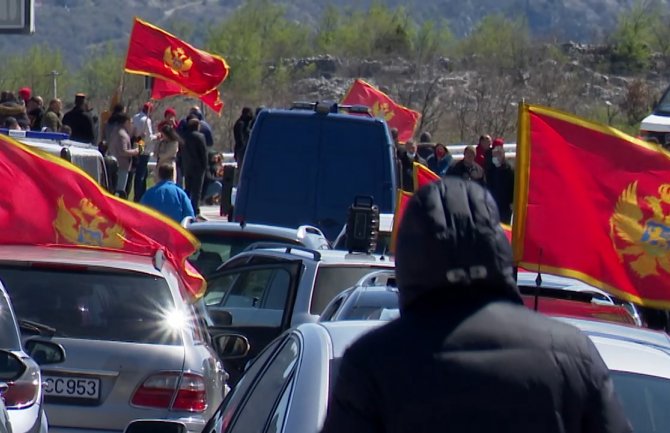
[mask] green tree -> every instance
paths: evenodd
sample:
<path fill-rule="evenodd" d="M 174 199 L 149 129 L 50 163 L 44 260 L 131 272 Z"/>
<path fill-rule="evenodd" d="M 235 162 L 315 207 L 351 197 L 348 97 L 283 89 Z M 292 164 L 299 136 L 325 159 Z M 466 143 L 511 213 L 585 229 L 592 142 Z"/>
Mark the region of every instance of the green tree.
<path fill-rule="evenodd" d="M 261 94 L 263 85 L 269 78 L 273 69 L 269 67 L 278 65 L 283 58 L 301 56 L 310 52 L 309 29 L 305 26 L 285 18 L 285 8 L 269 0 L 247 0 L 242 6 L 210 31 L 205 44 L 207 50 L 222 55 L 227 61 L 231 68 L 227 86 L 235 91 L 243 93 L 250 99 Z"/>
<path fill-rule="evenodd" d="M 341 14 L 333 8 L 327 8 L 322 18 L 321 25 L 315 37 L 317 47 L 332 54 L 357 58 L 379 58 L 387 56 L 398 56 L 409 57 L 412 52 L 412 45 L 415 34 L 415 25 L 403 7 L 391 9 L 379 1 L 375 1 L 367 11 L 351 10 Z"/>
<path fill-rule="evenodd" d="M 470 35 L 460 41 L 457 48 L 457 52 L 461 57 L 473 61 L 475 66 L 498 69 L 503 71 L 518 70 L 526 67 L 528 63 L 528 55 L 531 44 L 529 31 L 526 21 L 522 19 L 510 19 L 498 14 L 485 16 L 477 25 Z"/>
<path fill-rule="evenodd" d="M 92 54 L 86 61 L 79 70 L 77 74 L 78 91 L 85 92 L 93 103 L 100 104 L 109 100 L 118 87 L 123 73 L 124 55 L 110 43 L 103 47 Z"/>
<path fill-rule="evenodd" d="M 656 10 L 651 2 L 647 0 L 636 0 L 631 9 L 619 15 L 617 27 L 609 39 L 612 47 L 612 68 L 614 72 L 639 71 L 647 67 L 652 53 L 651 47 L 654 42 L 653 28 L 658 20 Z"/>
<path fill-rule="evenodd" d="M 33 94 L 42 96 L 46 103 L 53 95 L 53 83 L 51 72 L 56 70 L 59 74 L 57 83 L 59 96 L 67 92 L 72 82 L 72 77 L 65 64 L 60 51 L 54 50 L 47 46 L 38 45 L 31 48 L 25 53 L 8 58 L 3 65 L 3 72 L 0 78 L 0 88 L 16 92 L 20 87 L 27 86 L 31 87 Z"/>

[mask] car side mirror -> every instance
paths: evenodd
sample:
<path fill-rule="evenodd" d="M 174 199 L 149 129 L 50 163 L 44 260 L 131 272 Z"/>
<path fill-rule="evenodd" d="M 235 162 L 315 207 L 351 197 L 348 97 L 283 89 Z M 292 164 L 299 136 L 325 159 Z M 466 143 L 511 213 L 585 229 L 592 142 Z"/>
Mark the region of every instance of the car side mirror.
<path fill-rule="evenodd" d="M 29 339 L 24 344 L 25 352 L 39 365 L 44 365 L 62 363 L 66 357 L 64 348 L 59 344 L 49 341 L 34 339 Z"/>
<path fill-rule="evenodd" d="M 128 424 L 124 432 L 125 433 L 187 433 L 187 429 L 184 423 L 175 421 L 161 420 L 135 420 Z"/>
<path fill-rule="evenodd" d="M 232 314 L 230 312 L 223 310 L 210 310 L 208 313 L 211 319 L 216 326 L 231 326 L 233 322 Z"/>
<path fill-rule="evenodd" d="M 214 348 L 221 360 L 244 358 L 248 353 L 250 349 L 250 345 L 248 339 L 243 335 L 224 332 L 212 336 L 212 340 Z"/>
<path fill-rule="evenodd" d="M 24 362 L 15 354 L 7 350 L 0 350 L 0 382 L 11 382 L 21 377 L 27 368 Z"/>

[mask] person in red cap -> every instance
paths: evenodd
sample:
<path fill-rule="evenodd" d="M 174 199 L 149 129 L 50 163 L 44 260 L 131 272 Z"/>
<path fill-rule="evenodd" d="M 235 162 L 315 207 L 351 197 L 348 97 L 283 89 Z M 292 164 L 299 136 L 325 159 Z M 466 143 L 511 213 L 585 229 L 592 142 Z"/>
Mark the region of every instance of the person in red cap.
<path fill-rule="evenodd" d="M 18 90 L 18 95 L 21 101 L 23 101 L 23 105 L 27 105 L 28 102 L 32 95 L 32 91 L 30 87 L 23 87 Z"/>
<path fill-rule="evenodd" d="M 158 131 L 163 131 L 164 126 L 168 125 L 175 129 L 177 128 L 177 113 L 175 109 L 169 106 L 164 112 L 164 119 L 160 121 L 157 127 Z"/>
<path fill-rule="evenodd" d="M 494 148 L 502 146 L 504 146 L 504 139 L 500 137 L 494 139 L 491 147 Z"/>

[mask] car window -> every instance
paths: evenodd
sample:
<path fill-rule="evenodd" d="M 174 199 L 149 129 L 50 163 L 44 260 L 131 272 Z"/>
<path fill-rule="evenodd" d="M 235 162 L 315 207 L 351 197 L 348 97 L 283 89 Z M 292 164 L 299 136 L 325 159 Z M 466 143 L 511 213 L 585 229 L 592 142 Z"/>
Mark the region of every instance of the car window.
<path fill-rule="evenodd" d="M 205 298 L 206 306 L 229 312 L 232 317 L 232 326 L 268 326 L 277 327 L 281 326 L 291 286 L 291 275 L 287 269 L 275 266 L 270 268 L 265 267 L 243 270 L 238 273 L 225 274 L 219 278 L 211 278 L 209 288 Z"/>
<path fill-rule="evenodd" d="M 282 431 L 283 425 L 288 411 L 291 393 L 295 376 L 294 375 L 286 385 L 279 401 L 270 420 L 269 424 L 266 430 L 266 433 L 277 433 Z"/>
<path fill-rule="evenodd" d="M 245 250 L 249 245 L 259 242 L 275 242 L 297 245 L 302 245 L 298 241 L 281 237 L 262 235 L 248 232 L 240 233 L 223 233 L 219 234 L 201 233 L 195 233 L 195 235 L 201 243 L 201 248 L 188 259 L 201 273 L 206 275 L 213 272 L 227 260 Z"/>
<path fill-rule="evenodd" d="M 174 327 L 175 319 L 184 315 L 178 313 L 169 287 L 164 278 L 136 273 L 62 269 L 11 266 L 0 268 L 0 276 L 11 298 L 17 317 L 37 322 L 55 328 L 55 336 L 84 339 L 105 340 L 155 344 L 181 344 L 181 328 Z"/>
<path fill-rule="evenodd" d="M 310 308 L 310 313 L 320 315 L 329 302 L 340 293 L 346 289 L 353 286 L 364 276 L 373 271 L 388 268 L 369 266 L 371 265 L 353 265 L 337 264 L 339 265 L 319 266 L 314 286 Z"/>
<path fill-rule="evenodd" d="M 221 432 L 227 432 L 229 424 L 251 387 L 254 383 L 259 373 L 265 366 L 267 361 L 275 354 L 276 350 L 285 340 L 285 338 L 278 338 L 270 344 L 257 356 L 255 360 L 251 361 L 249 366 L 242 376 L 240 380 L 227 397 L 224 404 L 222 425 Z"/>
<path fill-rule="evenodd" d="M 339 310 L 343 302 L 346 297 L 344 296 L 340 296 L 329 304 L 321 315 L 320 320 L 323 321 L 331 321 L 336 312 Z"/>
<path fill-rule="evenodd" d="M 617 393 L 624 408 L 624 412 L 630 421 L 635 432 L 640 433 L 666 432 L 670 431 L 670 413 L 667 408 L 670 404 L 670 380 L 657 377 L 616 371 L 612 371 L 611 375 Z"/>
<path fill-rule="evenodd" d="M 257 433 L 263 431 L 266 424 L 272 421 L 277 421 L 271 419 L 282 393 L 289 382 L 297 362 L 299 354 L 299 344 L 296 338 L 291 337 L 277 353 L 260 377 L 241 408 L 229 433 Z"/>
<path fill-rule="evenodd" d="M 11 311 L 9 303 L 7 298 L 4 294 L 0 293 L 0 349 L 20 350 L 21 346 L 17 325 Z"/>

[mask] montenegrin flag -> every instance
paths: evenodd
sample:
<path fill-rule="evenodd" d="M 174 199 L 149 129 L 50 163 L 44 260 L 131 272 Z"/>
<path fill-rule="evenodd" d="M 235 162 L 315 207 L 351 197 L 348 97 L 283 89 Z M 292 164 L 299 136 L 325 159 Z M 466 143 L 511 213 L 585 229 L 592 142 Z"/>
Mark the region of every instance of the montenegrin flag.
<path fill-rule="evenodd" d="M 199 243 L 189 232 L 167 217 L 146 207 L 111 195 L 83 171 L 68 161 L 22 144 L 7 136 L 0 134 L 0 183 L 6 186 L 0 197 L 0 245 L 68 246 L 119 251 L 137 255 L 154 256 L 159 249 L 179 272 L 186 289 L 195 299 L 203 295 L 206 288 L 204 278 L 188 263 L 187 258 L 197 250 Z"/>
<path fill-rule="evenodd" d="M 173 82 L 164 80 L 154 77 L 152 87 L 151 99 L 158 100 L 168 97 L 175 96 L 183 96 L 187 97 L 198 98 L 215 112 L 220 115 L 224 105 L 221 99 L 219 90 L 215 89 L 204 95 L 197 95 L 183 88 L 179 85 Z"/>
<path fill-rule="evenodd" d="M 438 175 L 428 168 L 422 164 L 413 161 L 413 171 L 414 191 L 418 191 L 422 187 L 440 179 Z"/>
<path fill-rule="evenodd" d="M 519 134 L 516 157 L 515 206 L 512 243 L 517 264 L 525 268 L 579 279 L 629 301 L 657 308 L 670 309 L 670 154 L 659 146 L 637 139 L 605 125 L 590 122 L 572 115 L 544 107 L 521 104 L 519 115 Z"/>
<path fill-rule="evenodd" d="M 125 66 L 125 72 L 156 77 L 176 83 L 183 88 L 197 95 L 205 95 L 216 89 L 228 75 L 229 68 L 224 59 L 195 48 L 183 41 L 161 29 L 136 18 L 131 32 Z"/>
<path fill-rule="evenodd" d="M 399 227 L 407 205 L 413 194 L 400 189 L 398 189 L 391 238 L 391 243 L 390 248 L 391 252 L 395 252 L 395 244 Z M 440 179 L 440 177 L 422 164 L 414 162 L 413 165 L 414 190 L 416 191 L 422 187 Z"/>
<path fill-rule="evenodd" d="M 357 78 L 342 101 L 342 105 L 365 105 L 369 107 L 374 116 L 385 120 L 390 128 L 395 128 L 398 130 L 399 140 L 402 143 L 412 139 L 420 117 L 420 113 L 398 104 L 387 95 L 363 80 Z"/>

